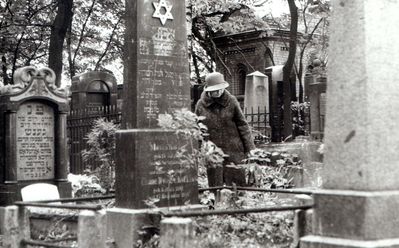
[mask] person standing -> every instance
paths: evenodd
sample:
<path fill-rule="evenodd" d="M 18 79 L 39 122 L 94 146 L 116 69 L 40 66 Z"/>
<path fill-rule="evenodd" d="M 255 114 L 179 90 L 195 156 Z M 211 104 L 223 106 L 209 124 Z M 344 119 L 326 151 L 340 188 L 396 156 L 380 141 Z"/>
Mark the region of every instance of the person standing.
<path fill-rule="evenodd" d="M 196 105 L 195 112 L 198 116 L 204 116 L 205 118 L 202 122 L 207 126 L 210 140 L 217 146 L 222 149 L 225 154 L 229 155 L 225 164 L 233 163 L 236 164 L 240 164 L 250 150 L 255 149 L 254 143 L 250 128 L 247 122 L 236 97 L 232 95 L 225 89 L 230 85 L 224 79 L 223 73 L 213 72 L 207 75 L 205 79 L 205 89 Z"/>

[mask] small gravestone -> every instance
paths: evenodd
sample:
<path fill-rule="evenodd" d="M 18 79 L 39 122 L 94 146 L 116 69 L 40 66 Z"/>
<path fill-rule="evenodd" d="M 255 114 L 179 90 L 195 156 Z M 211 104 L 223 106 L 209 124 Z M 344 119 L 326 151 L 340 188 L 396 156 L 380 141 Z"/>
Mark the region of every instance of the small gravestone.
<path fill-rule="evenodd" d="M 25 201 L 35 201 L 48 200 L 52 200 L 59 199 L 60 197 L 57 186 L 51 184 L 43 183 L 35 183 L 37 184 L 32 184 L 25 187 L 21 189 L 22 200 Z"/>
<path fill-rule="evenodd" d="M 61 196 L 66 197 L 71 196 L 71 186 L 67 181 L 68 167 L 68 158 L 66 142 L 66 118 L 69 108 L 66 92 L 55 87 L 55 75 L 53 71 L 47 68 L 37 69 L 31 66 L 18 69 L 14 74 L 14 84 L 5 86 L 0 88 L 0 166 L 0 205 L 7 205 L 21 199 L 21 188 L 34 183 L 48 183 L 56 185 L 59 189 Z"/>
<path fill-rule="evenodd" d="M 21 190 L 22 201 L 23 201 L 27 202 L 32 201 L 55 200 L 60 198 L 59 192 L 57 186 L 51 184 L 45 183 L 36 183 L 24 187 Z M 54 209 L 39 207 L 29 207 L 30 212 L 33 213 L 42 213 L 54 211 Z M 59 202 L 55 202 L 53 203 L 60 204 L 60 202 Z"/>

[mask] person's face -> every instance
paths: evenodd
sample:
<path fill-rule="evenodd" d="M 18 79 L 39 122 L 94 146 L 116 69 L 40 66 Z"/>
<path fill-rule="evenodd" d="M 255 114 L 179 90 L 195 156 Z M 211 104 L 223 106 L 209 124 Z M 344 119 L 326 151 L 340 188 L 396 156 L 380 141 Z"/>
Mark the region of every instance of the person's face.
<path fill-rule="evenodd" d="M 213 98 L 217 98 L 221 97 L 224 91 L 224 89 L 219 89 L 221 90 L 212 91 L 208 92 L 209 96 Z"/>

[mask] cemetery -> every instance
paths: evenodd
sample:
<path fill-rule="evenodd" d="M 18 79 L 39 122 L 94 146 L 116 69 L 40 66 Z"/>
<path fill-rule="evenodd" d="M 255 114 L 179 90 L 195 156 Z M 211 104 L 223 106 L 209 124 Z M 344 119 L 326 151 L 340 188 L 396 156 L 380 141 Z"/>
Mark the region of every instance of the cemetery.
<path fill-rule="evenodd" d="M 396 66 L 399 48 L 395 45 L 399 4 L 395 1 L 330 0 L 316 1 L 244 1 L 118 0 L 101 2 L 76 0 L 14 2 L 0 0 L 0 55 L 2 62 L 0 89 L 0 247 L 119 248 L 251 247 L 288 248 L 378 248 L 399 247 L 398 189 L 396 107 L 399 107 Z M 201 107 L 210 109 L 210 113 L 199 115 Z M 276 16 L 280 4 L 286 11 Z M 233 142 L 236 134 L 242 144 Z"/>

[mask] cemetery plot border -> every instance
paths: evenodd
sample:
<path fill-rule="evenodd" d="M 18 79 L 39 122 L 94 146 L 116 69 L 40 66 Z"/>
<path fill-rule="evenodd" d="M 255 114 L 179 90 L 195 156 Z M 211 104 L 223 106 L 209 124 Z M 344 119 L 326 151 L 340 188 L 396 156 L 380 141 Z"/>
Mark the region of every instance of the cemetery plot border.
<path fill-rule="evenodd" d="M 78 235 L 70 238 L 67 241 L 78 240 L 78 247 L 104 247 L 111 242 L 113 237 L 107 237 L 106 225 L 106 212 L 102 210 L 102 206 L 98 205 L 76 205 L 54 204 L 56 202 L 66 203 L 71 202 L 79 202 L 103 199 L 113 199 L 115 195 L 108 195 L 100 197 L 68 198 L 27 202 L 16 202 L 16 207 L 20 208 L 19 213 L 23 213 L 22 209 L 29 207 L 62 208 L 68 209 L 85 210 L 79 214 L 78 223 Z M 238 209 L 216 210 L 188 211 L 179 208 L 155 209 L 150 211 L 162 217 L 160 221 L 161 233 L 160 241 L 162 247 L 167 242 L 166 232 L 170 236 L 170 230 L 172 230 L 172 235 L 181 241 L 192 239 L 194 233 L 186 232 L 182 237 L 178 227 L 181 223 L 180 221 L 175 222 L 170 220 L 185 219 L 184 223 L 192 221 L 186 217 L 214 215 L 230 215 L 267 212 L 284 211 L 295 211 L 296 222 L 294 226 L 296 229 L 294 240 L 296 242 L 303 231 L 303 227 L 304 220 L 299 218 L 305 211 L 313 208 L 313 204 L 306 203 L 302 204 L 285 206 L 280 206 L 261 208 Z M 222 187 L 204 188 L 200 191 L 209 190 L 231 189 L 234 191 L 255 191 L 279 193 L 290 194 L 301 194 L 312 195 L 311 191 L 288 189 L 264 189 L 249 187 L 234 187 Z M 33 240 L 25 236 L 20 236 L 20 244 L 29 245 L 40 245 L 46 247 L 61 247 L 66 248 L 72 246 L 62 245 L 57 245 L 57 241 L 65 241 L 67 239 L 52 240 L 51 243 L 38 240 Z M 169 223 L 166 230 L 165 222 Z M 96 240 L 90 237 L 96 235 Z M 185 246 L 176 246 L 179 247 L 187 247 Z M 19 216 L 23 218 L 27 217 Z"/>

